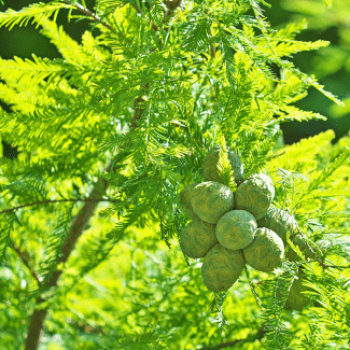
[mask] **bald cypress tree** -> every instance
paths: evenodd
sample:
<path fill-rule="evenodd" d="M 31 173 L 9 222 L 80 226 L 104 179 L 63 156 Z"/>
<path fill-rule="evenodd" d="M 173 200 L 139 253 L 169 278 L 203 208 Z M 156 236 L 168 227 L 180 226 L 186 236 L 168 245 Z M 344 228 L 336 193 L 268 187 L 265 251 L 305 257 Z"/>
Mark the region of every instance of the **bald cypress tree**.
<path fill-rule="evenodd" d="M 0 110 L 0 138 L 17 153 L 9 158 L 4 151 L 0 162 L 0 346 L 7 350 L 130 349 L 222 349 L 237 346 L 241 349 L 348 349 L 350 324 L 348 216 L 349 212 L 349 137 L 333 145 L 334 134 L 331 130 L 290 146 L 284 146 L 280 124 L 293 120 L 325 119 L 322 115 L 297 108 L 294 103 L 306 96 L 308 88 L 314 88 L 338 104 L 339 100 L 320 85 L 315 78 L 300 71 L 292 62 L 293 53 L 325 47 L 328 41 L 304 42 L 294 39 L 306 23 L 291 23 L 280 29 L 273 29 L 263 14 L 264 1 L 183 1 L 145 1 L 97 0 L 93 9 L 87 9 L 84 2 L 58 0 L 33 4 L 17 12 L 10 9 L 0 14 L 0 26 L 10 28 L 31 23 L 58 48 L 62 58 L 51 60 L 43 57 L 0 59 L 0 100 L 9 106 L 9 111 Z M 201 280 L 201 259 L 188 259 L 181 253 L 179 239 L 189 220 L 180 206 L 178 194 L 187 184 L 204 181 L 202 165 L 207 152 L 221 142 L 241 156 L 247 178 L 260 171 L 270 175 L 277 190 L 273 204 L 294 216 L 307 249 L 302 251 L 287 237 L 286 249 L 295 251 L 299 259 L 283 261 L 282 266 L 271 273 L 258 272 L 248 267 L 231 289 L 224 293 L 210 293 Z M 58 12 L 90 22 L 99 34 L 86 31 L 78 44 L 55 22 Z M 298 278 L 303 281 L 309 304 L 303 310 L 284 309 L 293 283 Z M 322 238 L 328 245 L 315 245 Z"/>

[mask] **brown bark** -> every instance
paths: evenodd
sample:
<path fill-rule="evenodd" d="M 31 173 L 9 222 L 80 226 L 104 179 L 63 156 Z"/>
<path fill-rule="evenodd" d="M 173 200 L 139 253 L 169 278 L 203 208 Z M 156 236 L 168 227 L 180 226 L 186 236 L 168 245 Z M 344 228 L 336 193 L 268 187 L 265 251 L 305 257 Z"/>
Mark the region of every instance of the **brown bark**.
<path fill-rule="evenodd" d="M 98 201 L 92 201 L 92 199 L 101 198 L 101 197 L 108 187 L 108 182 L 101 178 L 95 185 L 88 197 L 88 200 L 80 210 L 73 220 L 72 225 L 62 248 L 62 254 L 57 264 L 68 262 L 67 261 L 78 239 L 81 235 L 86 227 L 98 204 Z M 40 338 L 43 328 L 44 321 L 48 310 L 35 310 L 30 318 L 28 333 L 25 345 L 25 350 L 37 350 Z M 140 97 L 135 100 L 134 106 L 135 112 L 131 124 L 132 129 L 136 128 L 142 113 L 140 106 L 139 106 L 142 100 Z M 61 270 L 55 270 L 51 276 L 51 278 L 46 281 L 44 287 L 56 287 L 60 276 L 62 272 Z M 113 159 L 104 171 L 110 172 L 114 162 Z M 43 301 L 39 298 L 36 302 L 37 305 Z"/>
<path fill-rule="evenodd" d="M 39 342 L 43 328 L 42 326 L 48 310 L 46 309 L 35 309 L 31 317 L 29 326 L 28 331 L 28 335 L 26 340 L 25 349 L 28 350 L 35 350 L 38 348 Z M 36 305 L 39 305 L 42 301 L 42 299 L 38 299 L 37 298 Z"/>
<path fill-rule="evenodd" d="M 218 350 L 230 347 L 234 347 L 236 345 L 240 343 L 253 342 L 256 340 L 261 340 L 264 336 L 265 333 L 263 328 L 262 327 L 258 329 L 257 334 L 250 335 L 246 338 L 241 339 L 237 339 L 235 340 L 222 343 L 214 347 L 204 347 L 199 350 Z"/>
<path fill-rule="evenodd" d="M 22 261 L 25 266 L 26 266 L 28 270 L 34 278 L 39 286 L 40 286 L 40 282 L 39 277 L 34 269 L 31 265 L 29 261 L 29 258 L 27 253 L 23 251 L 21 251 L 19 247 L 17 247 L 15 243 L 9 238 L 10 244 L 10 245 L 12 248 L 18 255 Z"/>
<path fill-rule="evenodd" d="M 62 254 L 58 263 L 65 263 L 68 259 L 78 239 L 86 227 L 98 204 L 98 201 L 88 201 L 83 206 L 73 220 L 67 239 L 64 243 L 62 249 Z M 29 324 L 28 333 L 25 345 L 25 350 L 37 350 L 43 326 L 44 320 L 48 311 L 47 309 L 40 310 L 36 309 L 31 316 Z M 100 198 L 106 190 L 108 186 L 108 182 L 101 178 L 95 185 L 88 198 L 91 199 Z M 55 287 L 62 272 L 63 271 L 55 270 L 49 280 L 45 284 L 46 287 Z M 111 162 L 105 170 L 105 171 L 110 172 L 113 162 Z M 36 301 L 36 305 L 39 305 L 43 300 L 39 297 Z"/>
<path fill-rule="evenodd" d="M 98 15 L 90 11 L 82 5 L 78 3 L 73 4 L 76 8 L 78 10 L 87 16 L 93 18 L 93 20 L 100 23 L 104 26 L 110 30 L 112 30 L 112 27 L 103 21 L 102 20 Z M 67 3 L 71 5 L 73 5 L 70 0 L 63 0 Z"/>
<path fill-rule="evenodd" d="M 67 262 L 68 259 L 78 239 L 86 227 L 98 204 L 98 202 L 94 201 L 87 201 L 84 205 L 80 210 L 73 220 L 71 228 L 66 240 L 63 245 L 62 250 L 62 254 L 59 260 L 59 264 Z M 95 199 L 101 197 L 108 187 L 108 183 L 105 179 L 100 179 L 95 185 L 89 196 L 89 199 Z M 56 286 L 58 279 L 62 272 L 62 270 L 56 270 L 48 281 L 47 284 L 48 287 Z M 110 172 L 113 162 L 113 160 L 105 169 L 106 172 Z"/>

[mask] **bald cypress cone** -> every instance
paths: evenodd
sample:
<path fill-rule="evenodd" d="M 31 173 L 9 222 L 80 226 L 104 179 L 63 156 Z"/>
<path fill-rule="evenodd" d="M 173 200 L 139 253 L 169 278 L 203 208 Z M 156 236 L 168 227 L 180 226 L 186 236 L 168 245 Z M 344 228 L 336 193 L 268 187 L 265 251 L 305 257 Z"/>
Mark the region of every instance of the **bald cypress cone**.
<path fill-rule="evenodd" d="M 286 245 L 287 233 L 291 239 L 298 233 L 297 228 L 297 223 L 293 216 L 290 215 L 287 211 L 280 209 L 270 207 L 267 212 L 267 213 L 264 217 L 257 221 L 259 227 L 265 227 L 270 229 L 274 231 L 283 241 Z"/>
<path fill-rule="evenodd" d="M 245 265 L 242 251 L 238 250 L 234 251 L 227 249 L 218 243 L 210 250 L 204 259 L 202 267 L 202 275 L 204 283 L 208 289 L 214 292 L 222 292 L 228 290 L 238 279 Z"/>
<path fill-rule="evenodd" d="M 193 183 L 188 185 L 181 191 L 179 195 L 179 199 L 184 211 L 187 215 L 187 216 L 193 220 L 198 219 L 199 219 L 198 215 L 193 211 L 193 209 L 191 201 L 193 191 L 196 185 L 200 184 L 198 183 Z"/>
<path fill-rule="evenodd" d="M 266 215 L 275 195 L 275 189 L 271 178 L 264 174 L 260 173 L 258 174 L 253 174 L 250 178 L 239 185 L 235 193 L 235 202 L 236 206 L 235 209 L 245 210 L 253 214 L 256 220 L 262 219 Z"/>
<path fill-rule="evenodd" d="M 191 203 L 194 211 L 199 217 L 202 220 L 209 223 L 216 224 L 222 215 L 234 208 L 234 198 L 233 194 L 230 189 L 226 186 L 222 184 L 211 181 L 201 183 L 194 188 L 192 195 Z"/>
<path fill-rule="evenodd" d="M 284 247 L 282 239 L 274 232 L 266 228 L 258 228 L 255 233 L 255 237 L 252 243 L 242 250 L 243 252 L 246 263 L 255 269 L 259 271 L 268 272 L 272 272 L 273 270 L 281 265 L 284 254 Z"/>
<path fill-rule="evenodd" d="M 312 258 L 313 256 L 311 252 L 310 252 L 304 239 L 301 235 L 298 234 L 291 240 L 294 245 L 299 248 L 299 249 L 306 259 L 307 258 Z M 301 259 L 298 255 L 293 249 L 294 248 L 290 247 L 288 253 L 286 254 L 286 258 L 291 261 L 300 261 Z"/>
<path fill-rule="evenodd" d="M 204 222 L 200 219 L 196 219 L 187 225 L 183 231 L 181 237 L 181 248 L 184 254 L 192 258 L 199 258 L 204 257 L 213 246 L 218 242 L 215 233 L 215 225 Z"/>
<path fill-rule="evenodd" d="M 300 269 L 299 269 L 297 277 L 299 278 L 294 279 L 293 283 L 290 290 L 289 295 L 284 306 L 284 309 L 289 310 L 296 310 L 300 311 L 304 308 L 310 303 L 310 299 L 305 296 L 302 292 L 309 291 L 310 291 L 310 288 L 306 287 L 303 283 L 303 278 L 305 277 L 305 273 Z"/>
<path fill-rule="evenodd" d="M 257 228 L 257 224 L 255 219 L 253 215 L 246 211 L 242 210 L 232 210 L 223 215 L 219 220 L 216 226 L 216 236 L 219 242 L 225 247 L 232 250 L 237 250 L 242 249 L 248 246 L 253 240 L 255 236 L 255 232 Z"/>

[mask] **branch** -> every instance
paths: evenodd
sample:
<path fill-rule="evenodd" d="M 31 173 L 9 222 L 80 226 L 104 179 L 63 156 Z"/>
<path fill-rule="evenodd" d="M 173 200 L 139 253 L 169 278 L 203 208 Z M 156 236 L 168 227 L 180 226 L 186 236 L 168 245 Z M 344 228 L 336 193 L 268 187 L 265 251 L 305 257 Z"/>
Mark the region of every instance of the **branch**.
<path fill-rule="evenodd" d="M 23 252 L 15 245 L 13 241 L 9 238 L 11 248 L 16 252 L 22 261 L 29 271 L 36 281 L 39 287 L 41 284 L 39 278 L 39 277 L 36 272 L 30 264 L 28 255 L 24 252 Z"/>
<path fill-rule="evenodd" d="M 214 44 L 212 43 L 211 45 L 210 43 L 211 57 L 214 58 L 216 57 L 216 49 Z M 211 27 L 209 31 L 211 36 L 212 38 L 212 29 Z"/>
<path fill-rule="evenodd" d="M 89 199 L 79 211 L 73 220 L 71 227 L 62 248 L 62 254 L 57 264 L 65 263 L 68 259 L 78 239 L 81 235 L 86 227 L 96 208 L 97 204 L 96 198 L 101 197 L 108 188 L 109 184 L 105 179 L 101 178 L 94 186 L 88 198 Z M 40 338 L 44 328 L 44 323 L 48 310 L 47 308 L 43 309 L 39 306 L 44 300 L 40 297 L 36 299 L 36 308 L 30 317 L 28 331 L 25 346 L 25 350 L 37 350 L 39 345 Z M 50 279 L 45 283 L 45 287 L 57 287 L 58 280 L 63 270 L 55 270 Z M 134 116 L 131 122 L 131 127 L 135 128 L 142 113 L 141 109 L 135 111 Z M 105 169 L 106 172 L 110 172 L 114 164 L 114 158 Z"/>
<path fill-rule="evenodd" d="M 71 199 L 51 200 L 47 200 L 34 202 L 15 207 L 0 211 L 0 214 L 2 214 L 14 211 L 23 208 L 38 205 L 51 203 L 64 202 L 81 202 L 79 201 L 89 202 L 93 201 L 94 202 L 108 201 L 109 202 L 116 202 L 117 200 L 106 199 L 102 198 L 98 199 L 90 198 L 84 198 L 86 199 L 80 198 L 76 198 L 78 199 Z"/>
<path fill-rule="evenodd" d="M 139 91 L 140 95 L 139 96 L 134 102 L 134 117 L 131 123 L 131 128 L 133 129 L 137 127 L 138 126 L 138 122 L 140 119 L 144 109 L 143 110 L 142 104 L 144 101 L 142 97 L 143 93 L 141 86 Z M 145 90 L 148 90 L 149 88 L 149 83 L 144 84 Z"/>
<path fill-rule="evenodd" d="M 342 269 L 350 269 L 350 265 L 348 266 L 341 266 L 327 265 L 323 265 L 327 268 L 331 268 Z"/>
<path fill-rule="evenodd" d="M 28 330 L 28 335 L 26 339 L 25 348 L 25 350 L 35 350 L 38 348 L 40 337 L 43 332 L 43 324 L 48 311 L 48 309 L 44 309 L 40 308 L 40 304 L 44 301 L 40 298 L 39 297 L 36 301 L 35 306 L 36 307 L 30 318 L 30 320 Z"/>
<path fill-rule="evenodd" d="M 245 270 L 249 283 L 251 290 L 257 304 L 260 309 L 262 308 L 261 300 L 259 296 L 255 290 L 254 285 L 254 284 L 250 278 L 250 275 L 247 267 L 245 264 Z"/>
<path fill-rule="evenodd" d="M 168 17 L 171 13 L 172 12 L 177 9 L 180 5 L 182 0 L 177 0 L 167 1 L 168 0 L 164 1 L 165 5 L 167 6 L 168 10 L 166 17 Z"/>
<path fill-rule="evenodd" d="M 97 22 L 101 23 L 104 26 L 110 30 L 112 30 L 112 27 L 106 23 L 96 14 L 92 12 L 86 8 L 82 5 L 78 3 L 71 4 L 73 3 L 69 0 L 64 0 L 66 3 L 76 7 L 76 9 L 83 13 L 84 14 L 92 18 Z"/>
<path fill-rule="evenodd" d="M 133 4 L 135 5 L 132 5 L 136 10 L 139 14 L 144 15 L 144 13 L 139 7 L 137 4 Z M 150 19 L 148 19 L 151 24 L 152 24 L 152 28 L 154 31 L 158 31 L 158 29 L 159 29 L 157 25 L 153 23 Z"/>
<path fill-rule="evenodd" d="M 326 266 L 314 251 L 310 245 L 309 244 L 305 236 L 301 231 L 298 225 L 296 225 L 299 234 L 303 239 L 306 245 L 308 250 L 310 251 L 313 256 L 324 269 L 327 268 L 327 264 Z"/>
<path fill-rule="evenodd" d="M 162 22 L 164 24 L 166 23 L 168 19 L 181 4 L 182 0 L 174 0 L 172 1 L 164 1 L 168 9 L 168 11 L 166 12 Z M 169 28 L 164 29 L 167 31 L 168 29 Z"/>
<path fill-rule="evenodd" d="M 63 263 L 67 261 L 78 239 L 81 235 L 86 227 L 96 208 L 98 202 L 97 198 L 101 197 L 108 187 L 108 183 L 102 176 L 94 186 L 83 207 L 79 211 L 73 220 L 71 227 L 67 236 L 66 240 L 63 244 L 62 251 L 58 264 Z M 26 339 L 25 350 L 37 350 L 45 318 L 48 310 L 46 309 L 40 309 L 40 304 L 44 301 L 40 296 L 36 301 L 37 308 L 34 311 L 30 318 L 27 338 Z M 51 277 L 45 285 L 45 287 L 56 287 L 59 278 L 63 270 L 55 270 Z M 112 160 L 105 170 L 106 172 L 110 172 L 115 160 Z"/>
<path fill-rule="evenodd" d="M 65 242 L 63 244 L 62 249 L 62 253 L 57 264 L 66 263 L 78 239 L 81 235 L 86 227 L 95 210 L 97 206 L 98 200 L 96 200 L 96 197 L 101 197 L 107 189 L 109 185 L 107 181 L 103 178 L 100 178 L 98 182 L 94 186 L 94 187 L 89 195 L 88 200 L 80 210 L 74 218 L 70 229 Z M 52 287 L 56 287 L 59 276 L 62 274 L 63 270 L 57 270 L 53 272 L 52 276 L 47 283 L 47 286 Z M 109 173 L 114 163 L 113 159 L 104 171 Z"/>
<path fill-rule="evenodd" d="M 219 346 L 213 347 L 205 347 L 199 350 L 216 350 L 225 348 L 234 346 L 239 343 L 247 341 L 246 339 L 238 339 L 236 340 L 227 342 L 217 345 Z"/>
<path fill-rule="evenodd" d="M 242 339 L 238 339 L 220 344 L 214 347 L 204 347 L 199 350 L 217 350 L 229 347 L 232 347 L 240 343 L 251 342 L 253 341 L 262 339 L 264 336 L 264 331 L 262 327 L 258 330 L 257 334 L 250 335 L 246 338 Z"/>
<path fill-rule="evenodd" d="M 343 266 L 331 265 L 327 265 L 323 264 L 322 266 L 325 268 L 329 268 L 342 269 L 350 269 L 350 265 L 348 266 Z M 300 263 L 299 266 L 301 266 L 306 264 L 308 263 Z"/>
<path fill-rule="evenodd" d="M 180 6 L 182 0 L 173 0 L 171 1 L 164 1 L 164 2 L 168 9 L 165 13 L 162 23 L 163 24 L 167 21 L 168 17 Z M 132 5 L 139 14 L 144 15 L 144 13 L 139 7 L 137 4 L 133 4 L 135 5 Z M 152 28 L 154 31 L 158 31 L 159 29 L 159 27 L 148 18 L 149 22 L 152 24 Z"/>
<path fill-rule="evenodd" d="M 72 224 L 66 239 L 62 246 L 62 253 L 58 262 L 58 264 L 64 264 L 68 259 L 77 241 L 86 227 L 96 208 L 97 204 L 96 198 L 100 198 L 110 185 L 105 179 L 100 178 L 93 188 L 93 189 L 85 203 L 73 220 Z M 40 309 L 40 305 L 44 300 L 40 297 L 36 299 L 36 308 L 30 317 L 27 337 L 25 344 L 25 350 L 37 350 L 39 345 L 40 337 L 43 331 L 45 318 L 48 311 L 48 308 Z M 143 112 L 142 103 L 142 93 L 134 102 L 134 115 L 130 125 L 131 130 L 136 128 Z M 78 10 L 91 17 L 105 26 L 110 29 L 112 29 L 109 25 L 103 22 L 99 17 L 83 7 L 82 5 L 76 3 L 75 5 Z M 57 287 L 59 277 L 62 273 L 62 271 L 55 270 L 50 279 L 45 283 L 45 287 Z M 114 158 L 104 171 L 110 172 L 114 164 Z M 174 9 L 178 7 L 181 1 L 177 0 L 177 4 Z M 149 84 L 145 84 L 145 88 L 149 89 Z M 139 13 L 143 13 L 139 8 L 136 9 Z M 153 25 L 153 26 L 154 31 L 159 29 Z M 169 10 L 166 16 L 171 13 Z"/>

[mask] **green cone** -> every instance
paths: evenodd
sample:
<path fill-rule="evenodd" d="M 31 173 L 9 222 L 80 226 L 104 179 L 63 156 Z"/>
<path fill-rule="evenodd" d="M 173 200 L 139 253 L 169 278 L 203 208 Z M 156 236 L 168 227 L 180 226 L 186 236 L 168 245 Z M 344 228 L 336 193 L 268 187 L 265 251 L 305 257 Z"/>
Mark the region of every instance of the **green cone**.
<path fill-rule="evenodd" d="M 181 237 L 181 248 L 184 254 L 192 258 L 199 258 L 204 257 L 213 246 L 218 242 L 215 233 L 215 225 L 206 223 L 199 219 L 198 219 L 188 224 L 183 231 Z"/>
<path fill-rule="evenodd" d="M 264 174 L 260 173 L 259 174 L 255 174 L 249 179 L 243 182 L 237 189 L 235 193 L 235 197 L 236 209 L 245 210 L 253 214 L 256 220 L 262 219 L 266 215 L 275 195 L 275 189 L 271 178 Z"/>
<path fill-rule="evenodd" d="M 246 247 L 253 241 L 257 227 L 256 221 L 253 215 L 246 211 L 242 210 L 232 210 L 223 215 L 219 220 L 216 227 L 216 236 L 220 244 L 229 249 L 233 250 L 237 250 L 242 249 Z"/>
<path fill-rule="evenodd" d="M 222 184 L 211 181 L 201 183 L 194 188 L 191 201 L 194 212 L 198 215 L 200 219 L 204 221 L 209 223 L 216 224 L 223 214 L 233 209 L 234 205 L 234 198 L 233 194 L 230 189 L 226 186 Z"/>
<path fill-rule="evenodd" d="M 192 220 L 199 219 L 199 218 L 195 213 L 192 206 L 191 201 L 193 191 L 196 185 L 200 184 L 198 183 L 193 183 L 188 185 L 180 192 L 179 197 L 180 202 L 184 210 L 184 211 Z"/>
<path fill-rule="evenodd" d="M 257 270 L 265 272 L 272 272 L 273 270 L 281 265 L 284 254 L 284 247 L 282 239 L 274 232 L 272 230 L 265 228 L 258 228 L 256 231 L 254 240 L 250 245 L 243 250 L 244 257 L 247 264 Z"/>
<path fill-rule="evenodd" d="M 227 249 L 218 243 L 210 250 L 204 260 L 202 267 L 202 275 L 204 283 L 208 289 L 214 292 L 220 292 L 228 290 L 238 279 L 245 265 L 242 252 L 240 250 L 234 251 Z"/>
<path fill-rule="evenodd" d="M 270 229 L 276 233 L 283 241 L 285 244 L 286 242 L 287 233 L 289 232 L 290 238 L 293 238 L 297 233 L 297 223 L 295 219 L 288 212 L 281 209 L 273 208 L 269 208 L 265 217 L 257 221 L 259 227 L 265 227 Z"/>

